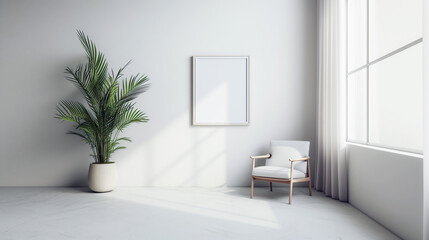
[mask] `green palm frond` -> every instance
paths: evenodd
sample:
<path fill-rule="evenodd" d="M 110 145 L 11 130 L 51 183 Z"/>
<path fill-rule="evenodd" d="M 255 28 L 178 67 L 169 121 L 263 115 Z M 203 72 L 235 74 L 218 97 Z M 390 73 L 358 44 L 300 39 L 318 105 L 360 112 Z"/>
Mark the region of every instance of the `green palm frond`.
<path fill-rule="evenodd" d="M 145 113 L 138 109 L 135 109 L 132 101 L 140 94 L 147 90 L 148 86 L 148 76 L 138 74 L 123 80 L 121 84 L 119 82 L 123 75 L 124 69 L 129 65 L 131 61 L 127 63 L 115 73 L 112 69 L 108 74 L 108 64 L 102 52 L 98 51 L 94 43 L 81 31 L 76 31 L 79 39 L 87 55 L 88 63 L 79 65 L 74 69 L 67 67 L 65 71 L 66 75 L 66 79 L 73 83 L 79 90 L 82 94 L 87 104 L 85 105 L 79 102 L 67 100 L 60 101 L 57 106 L 57 112 L 55 117 L 62 120 L 75 123 L 75 130 L 67 133 L 78 136 L 91 147 L 92 153 L 91 155 L 97 163 L 103 163 L 108 162 L 112 154 L 116 151 L 125 147 L 121 146 L 121 142 L 132 140 L 127 137 L 119 137 L 119 135 L 127 127 L 133 123 L 144 122 L 149 121 Z"/>
<path fill-rule="evenodd" d="M 143 75 L 134 75 L 136 76 L 132 76 L 124 81 L 122 83 L 121 91 L 118 91 L 117 96 L 117 101 L 125 103 L 130 101 L 136 98 L 139 94 L 144 92 L 145 91 L 146 91 L 149 86 L 149 84 L 147 84 L 148 78 L 147 76 Z"/>
<path fill-rule="evenodd" d="M 80 120 L 89 121 L 94 121 L 94 118 L 84 105 L 79 102 L 67 100 L 61 100 L 57 107 L 57 112 L 58 112 L 56 117 L 60 119 L 69 121 L 68 119 Z"/>

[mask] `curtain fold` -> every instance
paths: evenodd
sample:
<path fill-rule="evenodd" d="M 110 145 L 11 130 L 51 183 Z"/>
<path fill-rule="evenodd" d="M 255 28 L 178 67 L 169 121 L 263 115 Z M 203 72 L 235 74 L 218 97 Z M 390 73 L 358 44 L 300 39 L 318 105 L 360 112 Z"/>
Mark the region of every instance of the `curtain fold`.
<path fill-rule="evenodd" d="M 315 186 L 316 190 L 324 192 L 327 196 L 344 201 L 348 201 L 346 154 L 345 150 L 346 132 L 346 76 L 347 72 L 346 61 L 346 15 L 347 9 L 346 0 L 318 0 L 318 69 L 317 73 L 318 83 L 318 102 L 317 137 L 318 141 L 317 146 L 317 158 L 315 178 Z"/>

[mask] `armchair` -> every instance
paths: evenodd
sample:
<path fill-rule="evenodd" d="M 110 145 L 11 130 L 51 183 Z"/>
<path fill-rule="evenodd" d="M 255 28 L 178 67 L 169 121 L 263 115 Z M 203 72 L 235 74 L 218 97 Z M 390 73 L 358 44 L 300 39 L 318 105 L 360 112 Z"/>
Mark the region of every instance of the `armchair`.
<path fill-rule="evenodd" d="M 311 197 L 311 183 L 310 166 L 309 148 L 310 142 L 306 141 L 271 141 L 270 146 L 270 153 L 268 154 L 257 156 L 251 156 L 252 162 L 251 189 L 251 198 L 253 198 L 254 180 L 270 182 L 270 191 L 272 191 L 272 182 L 283 183 L 290 183 L 289 196 L 289 205 L 291 203 L 293 183 L 302 182 L 309 182 L 309 194 Z M 255 162 L 259 159 L 266 159 L 266 162 L 264 166 L 255 167 Z"/>

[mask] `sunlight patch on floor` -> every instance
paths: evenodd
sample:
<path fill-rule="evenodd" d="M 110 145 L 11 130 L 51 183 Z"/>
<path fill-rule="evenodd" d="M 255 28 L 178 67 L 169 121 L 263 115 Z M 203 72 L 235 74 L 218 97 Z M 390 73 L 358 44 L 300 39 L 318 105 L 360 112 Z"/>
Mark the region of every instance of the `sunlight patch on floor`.
<path fill-rule="evenodd" d="M 280 229 L 281 227 L 268 202 L 248 199 L 248 204 L 241 199 L 235 197 L 229 196 L 222 198 L 218 198 L 219 190 L 214 194 L 207 190 L 188 188 L 181 189 L 179 188 L 168 188 L 168 192 L 164 187 L 165 195 L 160 191 L 156 190 L 156 198 L 147 193 L 132 193 L 132 191 L 127 191 L 120 194 L 114 194 L 109 197 L 125 201 L 141 204 L 178 211 L 214 218 L 222 220 L 233 221 L 247 224 L 275 229 Z M 248 211 L 250 203 L 252 206 L 253 211 Z M 175 191 L 181 192 L 175 195 L 171 193 Z M 190 200 L 189 195 L 197 195 Z M 172 198 L 172 196 L 177 196 L 177 198 Z M 227 189 L 222 191 L 228 191 Z"/>

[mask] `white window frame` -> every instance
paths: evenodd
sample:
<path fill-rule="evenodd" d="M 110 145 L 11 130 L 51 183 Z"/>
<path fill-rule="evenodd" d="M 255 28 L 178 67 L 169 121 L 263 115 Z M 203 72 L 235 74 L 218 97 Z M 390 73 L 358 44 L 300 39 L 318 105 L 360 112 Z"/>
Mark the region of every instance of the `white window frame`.
<path fill-rule="evenodd" d="M 346 61 L 347 70 L 346 77 L 346 136 L 346 142 L 370 146 L 392 150 L 400 151 L 408 153 L 418 154 L 422 154 L 423 150 L 410 149 L 394 146 L 386 145 L 370 142 L 370 97 L 369 90 L 370 92 L 369 72 L 370 74 L 369 68 L 370 66 L 383 60 L 393 56 L 403 51 L 423 42 L 423 38 L 422 37 L 407 44 L 384 55 L 372 61 L 369 61 L 369 53 L 370 45 L 369 38 L 370 40 L 369 15 L 369 0 L 367 0 L 366 19 L 367 22 L 366 27 L 367 34 L 366 37 L 366 62 L 365 64 L 350 71 L 349 72 L 348 65 L 348 9 L 347 7 L 346 39 L 346 52 L 347 56 Z M 348 124 L 348 91 L 349 75 L 364 69 L 366 69 L 366 95 L 367 99 L 366 116 L 366 141 L 361 141 L 357 140 L 349 139 Z"/>

